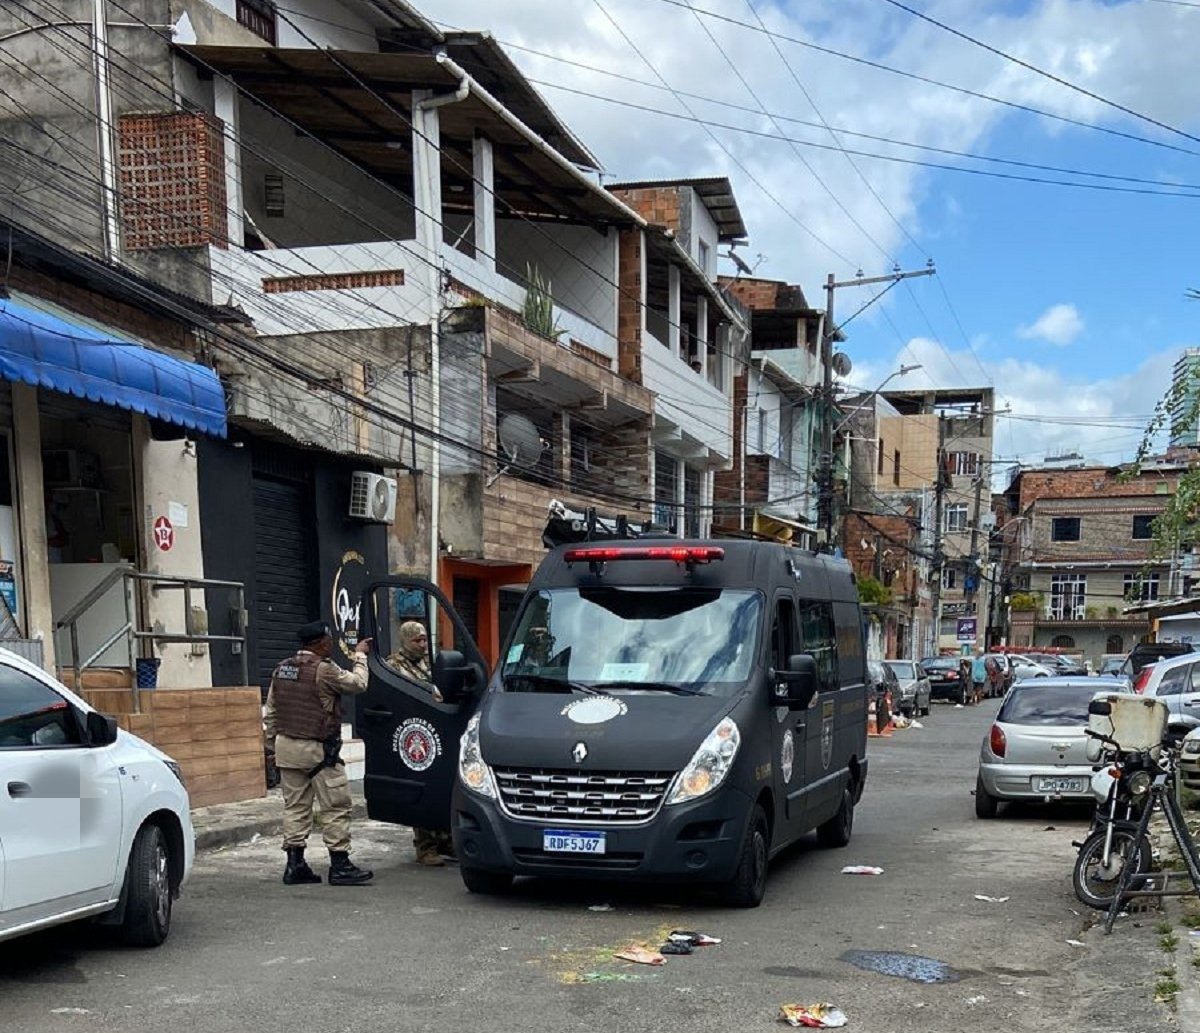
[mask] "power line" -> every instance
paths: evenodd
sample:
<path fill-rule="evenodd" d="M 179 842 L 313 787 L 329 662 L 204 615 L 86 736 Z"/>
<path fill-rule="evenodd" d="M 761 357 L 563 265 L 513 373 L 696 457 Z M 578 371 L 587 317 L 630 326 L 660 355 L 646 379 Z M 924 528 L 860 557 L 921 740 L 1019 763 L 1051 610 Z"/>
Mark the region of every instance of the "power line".
<path fill-rule="evenodd" d="M 796 37 L 772 31 L 713 11 L 696 8 L 706 17 L 736 25 L 757 32 L 761 32 L 783 41 L 836 58 L 989 102 L 1086 129 L 1200 157 L 1200 152 L 1162 141 L 1136 135 L 1056 114 L 1027 105 L 999 98 L 931 78 L 827 47 Z M 657 0 L 657 2 L 678 7 L 691 6 L 682 0 Z"/>
<path fill-rule="evenodd" d="M 745 135 L 827 151 L 844 152 L 855 156 L 906 165 L 1011 181 L 1110 192 L 1155 196 L 1186 197 L 1200 197 L 1200 183 L 1174 184 L 1164 181 L 1066 168 L 1060 170 L 1055 167 L 953 151 L 949 153 L 1017 167 L 1027 167 L 1104 180 L 1101 184 L 1000 172 L 843 147 L 801 139 L 699 117 L 693 114 L 683 114 L 537 79 L 531 78 L 531 82 L 609 104 L 697 124 L 708 129 L 720 129 Z M 1144 184 L 1146 188 L 1124 187 L 1113 183 Z M 923 146 L 894 141 L 887 141 L 902 146 Z M 939 148 L 921 147 L 933 151 L 945 151 Z M 675 0 L 658 0 L 669 4 Z"/>
<path fill-rule="evenodd" d="M 884 0 L 882 1 L 965 41 L 1064 87 L 1129 116 L 1196 143 L 1200 143 L 1200 138 L 1078 85 L 1056 74 L 1049 72 L 917 10 L 898 0 Z"/>

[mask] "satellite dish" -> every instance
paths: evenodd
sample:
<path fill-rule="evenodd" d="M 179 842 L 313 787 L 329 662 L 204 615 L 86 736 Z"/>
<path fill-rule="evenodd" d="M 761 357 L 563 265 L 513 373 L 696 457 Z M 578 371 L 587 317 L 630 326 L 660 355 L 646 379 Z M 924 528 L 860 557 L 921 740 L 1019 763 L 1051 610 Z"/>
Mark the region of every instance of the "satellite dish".
<path fill-rule="evenodd" d="M 834 372 L 841 377 L 845 377 L 849 375 L 853 368 L 852 363 L 848 356 L 840 352 L 836 352 L 832 357 L 832 364 Z"/>
<path fill-rule="evenodd" d="M 508 462 L 498 470 L 488 483 L 489 487 L 500 476 L 512 467 L 528 469 L 536 465 L 547 447 L 535 425 L 526 417 L 520 414 L 510 413 L 501 418 L 498 427 L 498 437 L 502 451 Z"/>

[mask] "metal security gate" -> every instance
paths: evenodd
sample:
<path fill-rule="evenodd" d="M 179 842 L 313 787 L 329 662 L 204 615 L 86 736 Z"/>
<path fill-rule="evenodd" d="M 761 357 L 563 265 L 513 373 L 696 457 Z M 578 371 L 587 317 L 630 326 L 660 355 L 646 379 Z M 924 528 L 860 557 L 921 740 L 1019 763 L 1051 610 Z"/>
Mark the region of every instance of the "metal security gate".
<path fill-rule="evenodd" d="M 256 566 L 254 601 L 251 633 L 256 645 L 256 668 L 260 685 L 265 693 L 274 667 L 297 649 L 296 629 L 319 614 L 316 553 L 312 530 L 314 525 L 310 487 L 306 484 L 268 479 L 256 476 L 253 483 L 253 511 Z"/>

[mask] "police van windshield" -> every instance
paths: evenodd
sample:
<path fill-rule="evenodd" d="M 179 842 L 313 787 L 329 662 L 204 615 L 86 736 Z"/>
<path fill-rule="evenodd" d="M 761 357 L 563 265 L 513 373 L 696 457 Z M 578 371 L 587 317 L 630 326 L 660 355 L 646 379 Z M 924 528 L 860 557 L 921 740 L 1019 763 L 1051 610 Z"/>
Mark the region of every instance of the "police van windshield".
<path fill-rule="evenodd" d="M 757 592 L 716 589 L 600 587 L 541 590 L 525 607 L 501 671 L 505 691 L 638 690 L 720 694 L 738 689 L 750 673 L 758 640 L 762 602 Z"/>

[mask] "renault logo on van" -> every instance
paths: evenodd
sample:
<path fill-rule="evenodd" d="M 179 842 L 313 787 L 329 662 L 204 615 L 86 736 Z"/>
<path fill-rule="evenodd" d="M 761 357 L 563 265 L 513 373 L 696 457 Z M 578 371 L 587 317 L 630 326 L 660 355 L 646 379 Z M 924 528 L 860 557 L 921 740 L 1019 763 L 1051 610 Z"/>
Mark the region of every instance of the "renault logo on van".
<path fill-rule="evenodd" d="M 585 743 L 581 741 L 576 743 L 572 751 L 572 757 L 577 764 L 582 764 L 587 757 L 588 751 Z"/>

